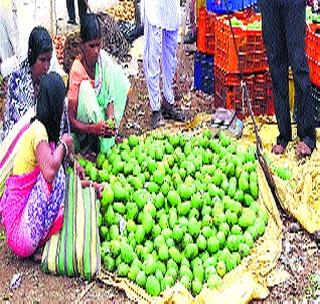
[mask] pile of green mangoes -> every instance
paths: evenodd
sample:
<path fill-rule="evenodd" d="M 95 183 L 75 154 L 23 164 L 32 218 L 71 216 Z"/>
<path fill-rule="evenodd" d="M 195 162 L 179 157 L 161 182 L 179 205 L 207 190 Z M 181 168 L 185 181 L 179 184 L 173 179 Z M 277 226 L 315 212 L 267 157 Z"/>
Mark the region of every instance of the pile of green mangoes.
<path fill-rule="evenodd" d="M 86 173 L 92 180 L 105 183 L 100 204 L 99 224 L 100 230 L 102 260 L 105 268 L 121 277 L 126 277 L 143 288 L 152 296 L 157 296 L 164 290 L 179 281 L 195 295 L 199 294 L 204 284 L 213 289 L 221 285 L 223 276 L 240 264 L 242 258 L 248 256 L 256 240 L 264 234 L 268 221 L 268 213 L 258 204 L 259 188 L 254 149 L 240 146 L 222 132 L 214 139 L 210 130 L 205 130 L 200 136 L 193 136 L 186 134 L 153 134 L 143 139 L 132 135 L 122 143 L 113 147 L 109 153 L 98 155 L 95 164 L 84 159 L 80 161 Z"/>

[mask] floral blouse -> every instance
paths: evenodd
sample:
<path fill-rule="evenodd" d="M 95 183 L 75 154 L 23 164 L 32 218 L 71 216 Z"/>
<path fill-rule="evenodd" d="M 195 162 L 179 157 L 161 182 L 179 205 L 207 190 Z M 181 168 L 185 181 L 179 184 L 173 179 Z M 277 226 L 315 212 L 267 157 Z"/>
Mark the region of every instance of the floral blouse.
<path fill-rule="evenodd" d="M 35 107 L 36 103 L 36 96 L 35 92 L 39 92 L 38 87 L 35 86 L 32 80 L 32 76 L 30 67 L 27 59 L 21 63 L 19 68 L 11 74 L 8 84 L 8 89 L 5 108 L 3 124 L 3 131 L 0 130 L 0 142 L 3 141 L 13 127 L 20 119 L 31 107 Z"/>

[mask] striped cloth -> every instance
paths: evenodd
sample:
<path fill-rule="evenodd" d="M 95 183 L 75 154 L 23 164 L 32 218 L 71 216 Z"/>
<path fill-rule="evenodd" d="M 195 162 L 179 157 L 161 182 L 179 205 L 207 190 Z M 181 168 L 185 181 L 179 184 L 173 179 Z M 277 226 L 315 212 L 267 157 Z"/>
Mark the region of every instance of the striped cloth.
<path fill-rule="evenodd" d="M 53 235 L 46 244 L 44 250 L 42 257 L 41 267 L 44 272 L 72 277 L 75 276 L 80 276 L 88 280 L 98 276 L 100 272 L 101 267 L 100 246 L 100 242 L 97 218 L 99 208 L 94 189 L 90 188 L 82 189 L 80 180 L 71 169 L 67 184 L 64 219 L 63 227 L 59 234 Z"/>

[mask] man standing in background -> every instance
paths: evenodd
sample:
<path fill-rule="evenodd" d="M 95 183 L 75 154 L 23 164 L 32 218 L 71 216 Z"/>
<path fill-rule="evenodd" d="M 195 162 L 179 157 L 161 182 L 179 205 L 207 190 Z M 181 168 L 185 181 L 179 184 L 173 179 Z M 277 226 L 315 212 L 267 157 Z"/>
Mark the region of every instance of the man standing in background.
<path fill-rule="evenodd" d="M 275 109 L 279 132 L 279 135 L 276 143 L 272 150 L 274 154 L 283 154 L 288 143 L 292 138 L 291 120 L 290 113 L 288 88 L 289 84 L 288 73 L 289 65 L 292 69 L 295 85 L 295 100 L 296 112 L 297 132 L 300 139 L 296 148 L 296 156 L 301 157 L 310 156 L 316 145 L 316 139 L 315 128 L 316 124 L 315 115 L 315 102 L 311 95 L 311 85 L 309 75 L 309 69 L 306 57 L 305 48 L 306 20 L 306 0 L 259 0 L 258 4 L 261 10 L 263 34 L 272 80 Z"/>
<path fill-rule="evenodd" d="M 154 1 L 146 0 L 142 0 L 141 7 L 142 22 L 144 23 L 144 69 L 149 96 L 150 105 L 152 110 L 151 125 L 154 129 L 164 124 L 163 118 L 181 121 L 185 120 L 183 113 L 174 107 L 175 100 L 172 85 L 177 66 L 178 29 L 181 23 L 181 15 L 180 0 L 160 0 Z M 162 65 L 162 70 L 163 92 L 164 98 L 162 101 L 160 86 L 160 71 L 161 73 L 160 61 Z"/>
<path fill-rule="evenodd" d="M 75 6 L 74 0 L 68 0 L 66 1 L 69 19 L 68 22 L 70 24 L 76 25 Z M 81 21 L 85 15 L 87 11 L 87 7 L 86 2 L 85 0 L 78 0 L 78 4 L 79 18 L 81 24 Z"/>

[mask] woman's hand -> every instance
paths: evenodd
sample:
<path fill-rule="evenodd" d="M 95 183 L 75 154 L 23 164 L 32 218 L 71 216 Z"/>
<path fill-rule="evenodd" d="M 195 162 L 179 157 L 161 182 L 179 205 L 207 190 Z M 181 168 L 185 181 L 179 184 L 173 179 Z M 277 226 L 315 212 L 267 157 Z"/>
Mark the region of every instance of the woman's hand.
<path fill-rule="evenodd" d="M 102 197 L 103 185 L 100 184 L 96 182 L 94 182 L 87 180 L 83 180 L 82 179 L 81 184 L 83 188 L 89 187 L 93 187 L 95 190 L 98 198 L 100 199 Z"/>
<path fill-rule="evenodd" d="M 114 120 L 114 105 L 113 101 L 110 101 L 107 105 L 107 107 L 105 109 L 105 114 L 108 120 L 109 119 Z"/>
<path fill-rule="evenodd" d="M 75 166 L 77 175 L 79 176 L 80 180 L 84 180 L 85 178 L 85 171 L 83 167 L 77 162 L 79 161 L 75 161 Z"/>
<path fill-rule="evenodd" d="M 72 151 L 73 147 L 73 140 L 71 136 L 67 134 L 63 134 L 61 137 L 60 142 L 54 151 L 52 151 L 52 147 L 50 145 L 47 141 L 43 140 L 38 143 L 36 147 L 36 157 L 37 163 L 45 180 L 50 183 L 52 183 L 65 157 L 69 155 Z"/>
<path fill-rule="evenodd" d="M 99 136 L 108 138 L 116 135 L 116 130 L 113 129 L 109 127 L 109 126 L 106 122 L 102 121 L 99 121 L 95 126 L 95 131 L 94 133 Z"/>
<path fill-rule="evenodd" d="M 65 156 L 69 156 L 71 152 L 72 154 L 73 148 L 73 140 L 72 136 L 67 133 L 64 133 L 61 137 L 61 141 L 65 143 L 67 147 L 68 148 L 66 152 L 67 152 L 67 155 Z"/>

